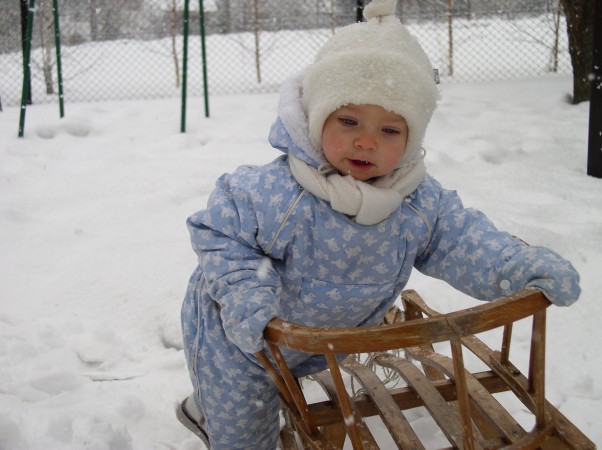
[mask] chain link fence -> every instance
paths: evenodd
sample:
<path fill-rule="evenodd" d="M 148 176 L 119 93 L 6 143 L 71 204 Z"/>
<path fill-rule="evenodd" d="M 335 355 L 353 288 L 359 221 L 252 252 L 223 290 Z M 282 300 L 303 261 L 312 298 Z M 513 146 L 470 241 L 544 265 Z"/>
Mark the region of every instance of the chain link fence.
<path fill-rule="evenodd" d="M 181 94 L 184 0 L 58 0 L 64 102 L 76 102 L 177 97 Z M 463 82 L 564 75 L 571 73 L 564 17 L 557 0 L 399 0 L 397 14 L 418 39 L 439 71 L 442 82 Z M 316 52 L 338 27 L 356 21 L 358 0 L 204 0 L 208 95 L 275 92 L 286 78 L 312 61 Z M 52 0 L 37 0 L 33 28 L 31 63 L 31 93 L 33 103 L 56 102 L 58 97 Z M 21 10 L 18 0 L 0 3 L 0 100 L 3 105 L 20 105 L 23 77 Z M 199 0 L 190 0 L 188 60 L 188 95 L 203 96 Z"/>

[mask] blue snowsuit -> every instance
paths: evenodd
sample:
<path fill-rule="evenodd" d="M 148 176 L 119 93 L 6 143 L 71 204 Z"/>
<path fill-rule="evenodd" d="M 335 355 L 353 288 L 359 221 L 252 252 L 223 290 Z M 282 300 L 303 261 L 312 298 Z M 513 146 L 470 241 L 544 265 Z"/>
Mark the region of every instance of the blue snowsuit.
<path fill-rule="evenodd" d="M 301 144 L 306 139 L 295 138 L 307 125 L 289 110 L 297 108 L 281 104 L 278 118 L 271 131 L 270 144 L 286 153 L 267 165 L 256 167 L 245 166 L 219 178 L 206 208 L 190 216 L 187 223 L 199 263 L 191 278 L 182 309 L 182 322 L 185 353 L 195 391 L 195 400 L 206 418 L 212 449 L 271 450 L 276 449 L 279 427 L 277 389 L 252 353 L 263 348 L 262 331 L 271 319 L 277 317 L 296 323 L 320 327 L 373 325 L 381 322 L 385 313 L 398 297 L 414 267 L 425 274 L 444 280 L 456 288 L 478 299 L 489 300 L 518 291 L 529 286 L 541 289 L 555 304 L 568 305 L 579 297 L 578 276 L 571 264 L 549 249 L 529 246 L 495 227 L 480 211 L 464 208 L 456 192 L 445 189 L 429 175 L 386 220 L 371 226 L 358 225 L 350 218 L 332 209 L 328 203 L 303 189 L 291 174 L 287 160 L 288 152 L 317 164 L 315 155 Z M 321 370 L 325 367 L 321 359 L 304 354 L 292 354 L 288 362 L 298 376 Z"/>

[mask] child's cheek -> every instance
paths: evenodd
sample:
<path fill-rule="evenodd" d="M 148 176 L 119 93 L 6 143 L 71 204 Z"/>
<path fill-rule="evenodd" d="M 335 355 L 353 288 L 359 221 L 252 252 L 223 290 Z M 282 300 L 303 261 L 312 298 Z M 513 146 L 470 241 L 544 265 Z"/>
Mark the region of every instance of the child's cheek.
<path fill-rule="evenodd" d="M 335 158 L 343 153 L 346 145 L 344 138 L 340 136 L 335 133 L 327 133 L 329 132 L 323 134 L 322 144 L 324 152 L 327 158 L 331 157 Z"/>

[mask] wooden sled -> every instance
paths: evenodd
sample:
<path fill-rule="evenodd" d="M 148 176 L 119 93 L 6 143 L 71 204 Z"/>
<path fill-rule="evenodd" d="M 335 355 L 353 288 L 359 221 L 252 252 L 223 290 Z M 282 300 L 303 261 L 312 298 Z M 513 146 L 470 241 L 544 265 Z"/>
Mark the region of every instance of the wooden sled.
<path fill-rule="evenodd" d="M 264 351 L 256 354 L 275 382 L 280 392 L 286 424 L 281 431 L 282 449 L 342 449 L 347 437 L 355 449 L 380 449 L 365 419 L 379 417 L 398 449 L 423 449 L 428 448 L 402 412 L 419 407 L 426 409 L 449 443 L 444 449 L 595 449 L 596 445 L 545 399 L 545 353 L 546 309 L 551 303 L 538 291 L 530 290 L 471 308 L 442 315 L 429 307 L 415 291 L 405 291 L 402 296 L 404 311 L 392 311 L 393 318 L 381 326 L 357 328 L 318 328 L 302 326 L 275 319 L 268 324 L 264 334 L 272 356 L 270 360 Z M 294 378 L 281 353 L 281 348 L 325 356 L 329 369 L 313 376 L 323 388 L 329 400 L 308 403 L 299 380 Z M 513 323 L 530 317 L 532 322 L 527 376 L 509 361 Z M 514 396 L 532 413 L 530 431 L 526 431 L 493 394 L 503 393 Z M 499 349 L 493 350 L 474 334 L 501 328 Z M 387 387 L 378 376 L 384 370 L 393 371 L 406 382 L 402 387 Z M 470 351 L 485 364 L 486 370 L 471 372 L 465 368 L 465 350 Z M 371 354 L 375 363 L 373 370 L 352 355 L 338 363 L 336 355 Z M 349 395 L 350 376 L 363 387 L 360 395 Z M 441 347 L 446 342 L 452 356 L 433 351 L 433 344 Z"/>

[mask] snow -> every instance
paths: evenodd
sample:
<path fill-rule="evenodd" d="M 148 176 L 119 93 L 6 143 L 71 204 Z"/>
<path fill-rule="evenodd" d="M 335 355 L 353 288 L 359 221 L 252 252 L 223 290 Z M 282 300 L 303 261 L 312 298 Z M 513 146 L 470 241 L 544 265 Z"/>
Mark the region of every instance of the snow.
<path fill-rule="evenodd" d="M 13 106 L 0 113 L 0 410 L 0 449 L 199 449 L 203 445 L 175 419 L 174 406 L 192 391 L 180 344 L 179 309 L 195 261 L 185 225 L 185 217 L 204 206 L 217 176 L 242 164 L 264 164 L 280 154 L 267 144 L 268 129 L 275 116 L 278 95 L 211 96 L 211 118 L 204 118 L 202 97 L 189 100 L 187 133 L 179 133 L 180 107 L 178 99 L 113 103 L 66 104 L 66 117 L 59 120 L 57 104 L 28 107 L 24 139 L 17 138 L 19 109 Z M 458 190 L 467 205 L 483 209 L 499 226 L 533 244 L 551 247 L 572 261 L 582 275 L 583 298 L 570 308 L 548 309 L 547 398 L 598 445 L 602 443 L 599 413 L 602 409 L 602 388 L 599 379 L 602 362 L 597 346 L 602 340 L 600 293 L 602 289 L 602 180 L 586 176 L 588 103 L 572 106 L 566 101 L 572 87 L 570 78 L 545 78 L 507 82 L 443 85 L 443 97 L 425 139 L 428 170 L 446 186 Z M 476 303 L 436 281 L 416 275 L 409 281 L 437 310 L 457 309 Z M 526 351 L 525 332 L 518 330 L 519 351 Z M 416 427 L 432 429 L 432 425 L 417 417 Z"/>

